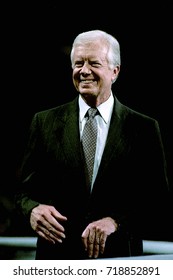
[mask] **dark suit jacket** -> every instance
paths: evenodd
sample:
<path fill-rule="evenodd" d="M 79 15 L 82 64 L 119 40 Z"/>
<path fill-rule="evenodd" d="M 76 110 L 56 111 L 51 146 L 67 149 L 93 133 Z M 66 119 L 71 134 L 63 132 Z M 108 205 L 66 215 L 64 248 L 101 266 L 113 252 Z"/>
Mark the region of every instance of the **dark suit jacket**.
<path fill-rule="evenodd" d="M 68 217 L 68 221 L 64 223 L 67 238 L 62 244 L 52 245 L 38 237 L 37 259 L 87 259 L 81 241 L 81 234 L 89 222 L 109 216 L 115 219 L 120 225 L 119 231 L 109 236 L 106 243 L 106 250 L 102 257 L 118 257 L 142 254 L 142 239 L 149 239 L 154 238 L 158 231 L 158 222 L 163 215 L 164 205 L 168 189 L 165 158 L 158 124 L 156 120 L 135 111 L 120 103 L 115 96 L 115 103 L 106 145 L 96 180 L 91 195 L 88 194 L 85 185 L 84 167 L 79 132 L 78 98 L 64 105 L 37 113 L 32 120 L 29 139 L 22 168 L 21 187 L 16 197 L 16 203 L 19 210 L 25 215 L 28 220 L 31 209 L 40 203 L 54 205 L 60 213 Z"/>

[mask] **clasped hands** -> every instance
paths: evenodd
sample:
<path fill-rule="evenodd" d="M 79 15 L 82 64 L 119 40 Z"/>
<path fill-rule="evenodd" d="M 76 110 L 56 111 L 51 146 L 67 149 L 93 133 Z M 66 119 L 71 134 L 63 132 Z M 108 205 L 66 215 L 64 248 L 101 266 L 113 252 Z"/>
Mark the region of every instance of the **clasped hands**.
<path fill-rule="evenodd" d="M 61 215 L 53 206 L 41 204 L 31 210 L 30 223 L 33 230 L 40 236 L 45 239 L 54 244 L 57 242 L 62 243 L 65 238 L 65 229 L 62 223 L 67 221 L 67 217 Z M 99 220 L 93 222 L 88 225 L 83 232 L 81 236 L 83 244 L 84 244 L 84 248 L 87 252 L 89 258 L 98 258 L 99 254 L 103 254 L 105 249 L 106 240 L 109 235 L 114 232 L 118 230 L 118 224 L 110 217 L 106 217 Z"/>

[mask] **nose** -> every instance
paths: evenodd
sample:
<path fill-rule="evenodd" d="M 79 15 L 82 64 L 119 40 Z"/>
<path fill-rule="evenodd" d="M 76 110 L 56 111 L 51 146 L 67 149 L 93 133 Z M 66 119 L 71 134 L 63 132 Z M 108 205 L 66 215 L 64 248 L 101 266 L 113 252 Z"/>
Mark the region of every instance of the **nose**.
<path fill-rule="evenodd" d="M 91 72 L 90 65 L 86 62 L 85 62 L 82 67 L 81 72 L 83 74 L 90 74 Z"/>

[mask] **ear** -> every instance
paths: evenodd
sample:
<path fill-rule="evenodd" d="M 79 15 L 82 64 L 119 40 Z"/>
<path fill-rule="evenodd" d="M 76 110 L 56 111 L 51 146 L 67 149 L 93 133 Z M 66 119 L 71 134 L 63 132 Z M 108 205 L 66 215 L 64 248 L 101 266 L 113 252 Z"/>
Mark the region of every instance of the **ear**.
<path fill-rule="evenodd" d="M 115 81 L 117 78 L 119 74 L 120 70 L 120 66 L 118 65 L 113 69 L 112 82 L 116 82 Z"/>

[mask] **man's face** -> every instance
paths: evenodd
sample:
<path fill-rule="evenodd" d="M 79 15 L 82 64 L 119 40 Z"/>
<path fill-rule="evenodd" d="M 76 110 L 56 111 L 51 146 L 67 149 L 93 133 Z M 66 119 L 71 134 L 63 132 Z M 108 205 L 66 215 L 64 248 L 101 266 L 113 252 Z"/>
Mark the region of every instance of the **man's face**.
<path fill-rule="evenodd" d="M 91 96 L 98 98 L 104 102 L 109 96 L 111 91 L 112 82 L 116 76 L 118 69 L 110 69 L 108 63 L 107 58 L 107 54 L 108 50 L 106 46 L 99 41 L 94 41 L 96 42 L 91 42 L 80 45 L 76 47 L 74 51 L 73 66 L 74 64 L 72 78 L 73 76 L 73 82 L 75 87 L 84 98 Z"/>

